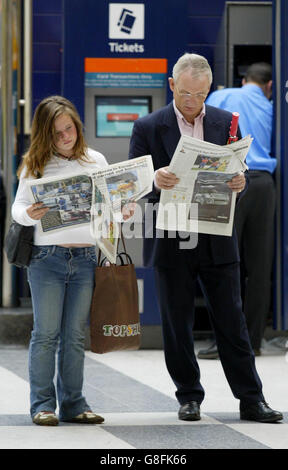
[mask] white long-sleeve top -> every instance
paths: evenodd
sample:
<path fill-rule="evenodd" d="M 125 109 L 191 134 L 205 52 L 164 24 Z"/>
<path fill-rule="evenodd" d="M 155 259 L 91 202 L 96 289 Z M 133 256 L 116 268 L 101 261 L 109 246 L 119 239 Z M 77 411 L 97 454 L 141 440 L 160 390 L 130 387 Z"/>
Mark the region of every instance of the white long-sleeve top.
<path fill-rule="evenodd" d="M 51 245 L 76 244 L 90 244 L 95 245 L 96 241 L 91 235 L 89 224 L 75 226 L 56 231 L 52 231 L 44 234 L 40 228 L 40 221 L 32 219 L 27 213 L 27 208 L 32 205 L 30 191 L 26 181 L 33 179 L 32 176 L 28 178 L 24 177 L 25 173 L 25 167 L 20 177 L 19 184 L 14 202 L 12 206 L 12 218 L 17 222 L 23 225 L 28 226 L 35 225 L 34 240 L 34 245 Z M 43 177 L 58 176 L 62 178 L 66 175 L 79 174 L 84 171 L 102 168 L 107 166 L 108 164 L 104 156 L 100 153 L 89 148 L 88 155 L 91 162 L 87 162 L 75 160 L 67 160 L 54 156 L 51 159 L 45 167 Z"/>

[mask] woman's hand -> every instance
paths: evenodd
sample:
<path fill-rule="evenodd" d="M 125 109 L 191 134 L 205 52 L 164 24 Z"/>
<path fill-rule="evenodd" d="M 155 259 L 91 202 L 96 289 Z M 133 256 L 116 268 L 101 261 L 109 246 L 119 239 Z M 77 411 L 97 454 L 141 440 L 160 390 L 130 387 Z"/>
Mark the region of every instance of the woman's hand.
<path fill-rule="evenodd" d="M 136 206 L 136 202 L 131 202 L 124 204 L 124 205 L 121 210 L 123 219 L 124 221 L 128 219 L 134 215 L 135 210 Z"/>
<path fill-rule="evenodd" d="M 29 216 L 31 218 L 35 220 L 40 220 L 49 210 L 50 209 L 46 207 L 42 204 L 44 203 L 34 203 L 26 209 L 27 213 Z"/>
<path fill-rule="evenodd" d="M 243 188 L 244 190 L 246 184 L 246 180 L 243 172 L 241 172 L 241 173 L 235 176 L 228 182 L 227 183 L 229 187 L 232 191 L 237 192 L 237 193 L 243 191 Z"/>

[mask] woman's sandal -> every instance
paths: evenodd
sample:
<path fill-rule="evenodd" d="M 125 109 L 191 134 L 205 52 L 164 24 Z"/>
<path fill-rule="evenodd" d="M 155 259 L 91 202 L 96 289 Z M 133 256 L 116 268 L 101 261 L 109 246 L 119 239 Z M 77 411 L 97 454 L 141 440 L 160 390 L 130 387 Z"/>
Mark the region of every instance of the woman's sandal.
<path fill-rule="evenodd" d="M 55 426 L 59 424 L 59 421 L 57 417 L 54 412 L 48 411 L 39 411 L 33 418 L 33 423 L 38 424 L 36 425 Z"/>
<path fill-rule="evenodd" d="M 64 421 L 76 423 L 91 424 L 99 424 L 103 422 L 104 422 L 104 418 L 96 414 L 91 411 L 86 411 L 80 414 L 75 417 Z"/>

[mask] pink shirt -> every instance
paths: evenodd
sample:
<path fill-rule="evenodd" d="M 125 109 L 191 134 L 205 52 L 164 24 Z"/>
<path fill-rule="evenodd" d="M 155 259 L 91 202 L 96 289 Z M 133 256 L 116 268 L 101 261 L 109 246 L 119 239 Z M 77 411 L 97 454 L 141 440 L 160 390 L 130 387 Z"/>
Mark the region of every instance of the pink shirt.
<path fill-rule="evenodd" d="M 200 113 L 194 120 L 194 124 L 192 124 L 186 121 L 186 120 L 182 114 L 176 106 L 175 101 L 176 100 L 173 100 L 173 104 L 174 110 L 176 115 L 179 128 L 181 135 L 184 134 L 188 136 L 196 138 L 202 140 L 204 139 L 203 123 L 203 119 L 206 112 L 205 105 L 204 103 Z"/>

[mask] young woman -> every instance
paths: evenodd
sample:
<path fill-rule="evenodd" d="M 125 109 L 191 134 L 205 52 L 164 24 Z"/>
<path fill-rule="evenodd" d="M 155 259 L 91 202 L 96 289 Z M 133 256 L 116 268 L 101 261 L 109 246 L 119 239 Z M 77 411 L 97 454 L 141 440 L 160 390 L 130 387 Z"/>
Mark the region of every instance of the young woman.
<path fill-rule="evenodd" d="M 34 243 L 31 263 L 28 269 L 28 280 L 30 286 L 33 306 L 34 324 L 29 351 L 29 374 L 30 382 L 31 416 L 34 423 L 41 425 L 57 425 L 59 420 L 80 423 L 101 423 L 105 420 L 100 416 L 92 412 L 82 393 L 83 377 L 85 328 L 88 318 L 94 282 L 94 272 L 97 261 L 95 253 L 95 241 L 90 234 L 89 225 L 77 225 L 68 229 L 49 232 L 44 234 L 40 232 L 39 222 L 49 209 L 44 207 L 42 203 L 31 204 L 27 179 L 57 175 L 63 177 L 89 169 L 107 166 L 106 158 L 101 154 L 88 148 L 84 140 L 81 121 L 73 103 L 57 95 L 45 99 L 38 105 L 32 122 L 31 144 L 18 171 L 20 181 L 12 211 L 13 219 L 23 225 L 35 225 Z M 55 373 L 55 355 L 58 344 L 57 396 L 53 380 Z M 59 419 L 55 413 L 58 398 Z"/>

